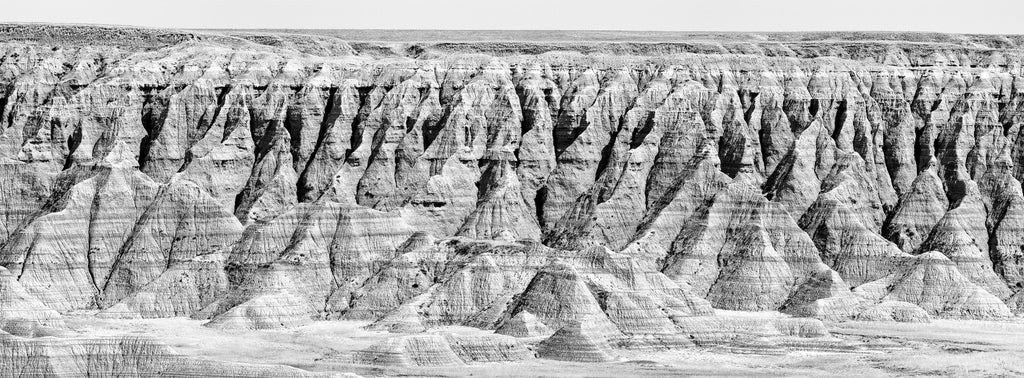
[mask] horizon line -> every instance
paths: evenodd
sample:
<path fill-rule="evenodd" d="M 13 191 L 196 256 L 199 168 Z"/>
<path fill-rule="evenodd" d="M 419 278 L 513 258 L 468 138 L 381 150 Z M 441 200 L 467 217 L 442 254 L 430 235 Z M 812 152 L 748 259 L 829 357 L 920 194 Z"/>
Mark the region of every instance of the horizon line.
<path fill-rule="evenodd" d="M 33 21 L 0 21 L 0 25 L 43 25 L 66 26 L 90 26 L 97 27 L 151 29 L 209 31 L 280 31 L 303 30 L 330 30 L 363 31 L 405 32 L 420 31 L 485 32 L 606 32 L 639 33 L 649 32 L 662 33 L 701 33 L 742 34 L 746 33 L 755 34 L 789 34 L 812 33 L 863 33 L 872 34 L 895 33 L 919 34 L 964 35 L 989 36 L 1024 36 L 1024 33 L 951 32 L 920 30 L 825 30 L 821 29 L 807 30 L 701 30 L 697 29 L 685 30 L 645 29 L 458 29 L 400 28 L 341 28 L 319 27 L 289 27 L 285 28 L 269 27 L 200 27 L 156 26 L 129 24 L 80 23 Z"/>

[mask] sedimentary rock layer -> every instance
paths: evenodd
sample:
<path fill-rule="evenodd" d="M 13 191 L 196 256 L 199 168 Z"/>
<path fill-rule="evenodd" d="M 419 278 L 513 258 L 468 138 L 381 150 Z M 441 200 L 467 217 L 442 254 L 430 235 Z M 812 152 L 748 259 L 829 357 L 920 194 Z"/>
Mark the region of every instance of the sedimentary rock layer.
<path fill-rule="evenodd" d="M 8 25 L 0 36 L 0 282 L 0 317 L 59 324 L 60 313 L 98 308 L 100 316 L 122 318 L 196 317 L 224 330 L 281 328 L 338 318 L 371 320 L 373 328 L 402 333 L 446 325 L 472 326 L 515 337 L 546 337 L 537 350 L 543 358 L 602 361 L 614 359 L 614 348 L 668 348 L 692 345 L 681 330 L 718 310 L 780 311 L 828 320 L 865 319 L 920 321 L 930 317 L 985 318 L 1012 316 L 1024 285 L 1024 219 L 1021 66 L 1024 54 L 1020 37 L 880 35 L 870 42 L 850 35 L 723 37 L 716 42 L 634 44 L 625 42 L 537 43 L 349 43 L 327 33 L 192 32 L 64 26 L 38 36 L 35 25 Z M 434 335 L 385 341 L 358 357 L 417 366 L 421 348 L 444 363 L 464 363 L 494 344 Z"/>

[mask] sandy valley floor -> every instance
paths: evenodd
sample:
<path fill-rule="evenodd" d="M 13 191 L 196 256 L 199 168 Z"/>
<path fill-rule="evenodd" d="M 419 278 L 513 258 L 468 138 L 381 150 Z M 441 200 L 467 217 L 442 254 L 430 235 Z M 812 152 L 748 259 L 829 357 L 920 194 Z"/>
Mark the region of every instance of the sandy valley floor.
<path fill-rule="evenodd" d="M 201 321 L 182 318 L 153 320 L 104 320 L 83 316 L 71 316 L 68 323 L 75 329 L 94 336 L 106 335 L 143 334 L 155 337 L 169 344 L 178 352 L 204 358 L 238 362 L 283 364 L 311 371 L 351 372 L 367 376 L 400 375 L 423 376 L 613 376 L 744 375 L 830 376 L 1018 376 L 1024 374 L 1024 318 L 1005 321 L 969 321 L 935 320 L 927 324 L 856 322 L 829 324 L 829 329 L 836 337 L 852 341 L 868 341 L 872 345 L 888 345 L 892 347 L 845 352 L 793 351 L 780 355 L 765 355 L 757 352 L 722 348 L 693 348 L 662 352 L 623 352 L 621 361 L 602 364 L 571 363 L 540 359 L 511 363 L 486 363 L 461 366 L 429 368 L 387 368 L 350 364 L 346 356 L 390 335 L 385 332 L 364 330 L 366 322 L 346 321 L 319 322 L 293 330 L 229 332 L 203 327 Z M 486 331 L 463 327 L 448 327 L 442 331 L 468 334 Z M 773 314 L 744 314 L 750 316 L 777 316 Z"/>

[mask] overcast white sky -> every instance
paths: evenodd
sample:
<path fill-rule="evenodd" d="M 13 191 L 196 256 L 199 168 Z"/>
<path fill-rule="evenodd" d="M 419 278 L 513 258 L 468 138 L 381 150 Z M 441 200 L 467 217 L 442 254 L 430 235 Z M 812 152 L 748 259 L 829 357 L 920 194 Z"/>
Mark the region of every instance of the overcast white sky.
<path fill-rule="evenodd" d="M 702 31 L 826 31 L 830 30 L 905 31 L 1024 34 L 1024 0 L 746 0 L 508 0 L 502 1 L 462 0 L 174 0 L 3 0 L 0 21 L 116 24 L 184 28 L 320 28 L 343 29 L 373 28 L 380 29 L 559 29 Z"/>

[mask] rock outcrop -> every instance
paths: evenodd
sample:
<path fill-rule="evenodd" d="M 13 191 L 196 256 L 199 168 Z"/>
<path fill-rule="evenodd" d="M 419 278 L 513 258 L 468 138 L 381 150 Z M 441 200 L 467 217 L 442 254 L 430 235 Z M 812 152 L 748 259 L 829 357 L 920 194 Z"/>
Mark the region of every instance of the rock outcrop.
<path fill-rule="evenodd" d="M 605 338 L 600 332 L 577 322 L 563 327 L 538 345 L 538 355 L 542 358 L 567 361 L 582 362 L 609 362 L 615 360 L 612 348 Z"/>
<path fill-rule="evenodd" d="M 859 286 L 855 291 L 868 298 L 885 301 L 894 301 L 912 303 L 922 308 L 930 314 L 958 318 L 1003 318 L 1011 316 L 1010 310 L 999 298 L 972 282 L 957 269 L 954 263 L 941 253 L 933 251 L 915 257 L 894 273 L 875 281 Z"/>
<path fill-rule="evenodd" d="M 534 358 L 534 353 L 523 343 L 512 337 L 497 335 L 418 334 L 417 334 L 391 337 L 357 352 L 352 356 L 353 362 L 360 364 L 383 366 L 447 366 L 478 362 L 502 362 L 517 361 Z"/>
<path fill-rule="evenodd" d="M 43 326 L 58 327 L 63 326 L 63 320 L 58 312 L 45 306 L 41 301 L 30 294 L 6 268 L 0 268 L 0 321 L 6 322 L 15 321 L 26 321 Z"/>
<path fill-rule="evenodd" d="M 833 322 L 853 319 L 915 321 L 937 318 L 1007 318 L 1024 307 L 1024 140 L 1021 136 L 1023 40 L 1018 37 L 844 34 L 742 34 L 707 43 L 350 43 L 323 33 L 201 32 L 79 26 L 0 25 L 0 229 L 0 320 L 33 336 L 62 328 L 62 314 L 92 311 L 105 318 L 193 317 L 225 330 L 292 328 L 323 320 L 356 319 L 393 333 L 428 332 L 442 326 L 470 326 L 502 334 L 486 340 L 433 334 L 396 335 L 354 357 L 367 365 L 426 366 L 528 358 L 519 339 L 538 342 L 539 357 L 575 361 L 613 361 L 619 349 L 671 349 L 739 333 L 776 337 L 828 338 L 817 319 L 777 320 L 767 332 L 742 319 L 721 319 L 714 310 L 775 311 Z M 76 344 L 4 336 L 3 346 L 44 356 L 75 355 Z M 149 358 L 123 351 L 125 343 L 156 350 L 143 342 L 101 342 L 105 355 Z M 81 371 L 74 364 L 31 368 L 61 374 L 116 374 L 107 370 Z"/>
<path fill-rule="evenodd" d="M 930 317 L 927 311 L 911 303 L 895 301 L 884 301 L 866 308 L 856 315 L 855 319 L 869 321 L 884 321 L 907 322 L 930 322 Z"/>

